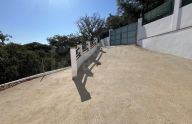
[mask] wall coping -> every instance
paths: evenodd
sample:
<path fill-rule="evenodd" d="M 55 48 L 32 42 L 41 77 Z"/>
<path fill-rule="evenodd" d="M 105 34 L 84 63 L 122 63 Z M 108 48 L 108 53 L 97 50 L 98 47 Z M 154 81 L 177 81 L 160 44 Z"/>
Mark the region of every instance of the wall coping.
<path fill-rule="evenodd" d="M 55 73 L 65 70 L 66 70 L 72 67 L 69 67 L 71 66 L 63 68 L 50 71 L 43 73 L 38 74 L 27 77 L 13 81 L 3 84 L 0 85 L 0 91 L 13 87 L 19 84 L 33 79 L 45 76 Z"/>

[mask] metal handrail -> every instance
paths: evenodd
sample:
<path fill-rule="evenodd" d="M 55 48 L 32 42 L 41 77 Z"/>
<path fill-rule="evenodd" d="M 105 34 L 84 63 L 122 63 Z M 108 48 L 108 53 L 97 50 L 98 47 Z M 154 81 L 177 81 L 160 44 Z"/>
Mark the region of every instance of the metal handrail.
<path fill-rule="evenodd" d="M 88 51 L 88 49 L 87 45 L 83 48 L 83 52 L 84 52 Z"/>
<path fill-rule="evenodd" d="M 96 42 L 94 40 L 91 44 L 91 48 L 93 48 L 96 44 Z"/>
<path fill-rule="evenodd" d="M 80 50 L 79 52 L 80 48 L 78 47 L 77 46 L 76 53 L 76 58 L 79 59 L 81 55 Z"/>

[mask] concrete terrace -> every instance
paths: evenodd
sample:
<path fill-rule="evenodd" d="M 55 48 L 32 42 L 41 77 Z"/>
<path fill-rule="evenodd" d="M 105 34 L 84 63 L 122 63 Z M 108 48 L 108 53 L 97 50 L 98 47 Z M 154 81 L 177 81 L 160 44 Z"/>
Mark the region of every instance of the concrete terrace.
<path fill-rule="evenodd" d="M 18 85 L 12 88 L 0 92 L 0 110 L 1 114 L 0 119 L 0 124 L 102 124 L 168 124 L 192 124 L 192 61 L 170 55 L 162 54 L 149 51 L 133 46 L 118 46 L 116 47 L 104 48 L 83 65 L 79 72 L 79 76 L 73 81 L 71 78 L 71 69 L 70 69 L 40 78 L 35 79 Z"/>

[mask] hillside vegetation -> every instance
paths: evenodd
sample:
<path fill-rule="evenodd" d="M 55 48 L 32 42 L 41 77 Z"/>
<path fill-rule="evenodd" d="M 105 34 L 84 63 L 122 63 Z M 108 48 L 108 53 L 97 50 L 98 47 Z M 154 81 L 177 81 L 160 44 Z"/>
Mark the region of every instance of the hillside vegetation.
<path fill-rule="evenodd" d="M 69 48 L 63 48 L 65 47 L 59 48 L 55 48 L 49 45 L 44 45 L 39 43 L 33 42 L 35 43 L 25 44 L 27 45 L 22 45 L 11 43 L 8 44 L 0 47 L 0 84 L 4 83 L 18 79 L 36 74 L 56 69 L 65 67 L 70 66 L 70 61 Z"/>

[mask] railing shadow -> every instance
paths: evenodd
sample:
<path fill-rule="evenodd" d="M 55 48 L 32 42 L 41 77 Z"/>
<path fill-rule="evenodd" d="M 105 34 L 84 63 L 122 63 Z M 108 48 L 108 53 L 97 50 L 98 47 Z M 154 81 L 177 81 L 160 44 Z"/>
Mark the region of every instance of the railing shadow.
<path fill-rule="evenodd" d="M 81 99 L 81 102 L 83 102 L 91 99 L 91 95 L 90 94 L 87 90 L 85 86 L 86 86 L 87 80 L 88 77 L 92 77 L 95 75 L 92 73 L 92 69 L 96 66 L 102 65 L 101 64 L 101 62 L 99 62 L 100 58 L 102 57 L 103 53 L 107 53 L 101 49 L 103 48 L 99 48 L 96 52 L 95 54 L 94 54 L 86 61 L 84 63 L 79 69 L 78 72 L 77 77 L 73 78 L 73 80 L 75 84 Z"/>

